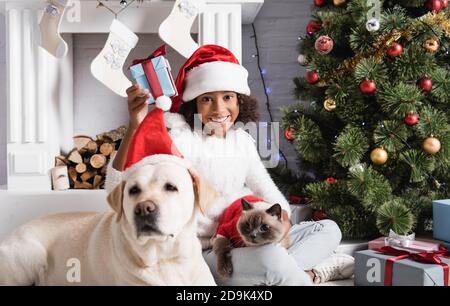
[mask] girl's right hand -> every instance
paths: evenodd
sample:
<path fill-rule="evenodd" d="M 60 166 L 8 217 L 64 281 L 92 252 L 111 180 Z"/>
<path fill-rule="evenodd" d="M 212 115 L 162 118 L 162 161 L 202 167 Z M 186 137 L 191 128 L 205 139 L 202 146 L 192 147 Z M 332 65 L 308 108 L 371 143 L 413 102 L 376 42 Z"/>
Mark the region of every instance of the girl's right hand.
<path fill-rule="evenodd" d="M 140 87 L 138 83 L 133 85 L 126 90 L 128 97 L 128 101 L 129 123 L 129 128 L 132 130 L 136 130 L 144 119 L 148 112 L 148 102 L 147 102 L 150 97 L 149 91 Z"/>

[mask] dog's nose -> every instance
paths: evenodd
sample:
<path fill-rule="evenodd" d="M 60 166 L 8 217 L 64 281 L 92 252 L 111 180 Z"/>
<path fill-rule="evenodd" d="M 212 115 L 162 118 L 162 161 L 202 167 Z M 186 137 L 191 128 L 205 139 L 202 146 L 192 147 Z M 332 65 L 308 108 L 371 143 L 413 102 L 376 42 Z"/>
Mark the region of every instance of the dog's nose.
<path fill-rule="evenodd" d="M 156 205 L 151 201 L 145 201 L 137 204 L 137 205 L 134 212 L 136 216 L 147 216 L 155 212 L 156 210 Z"/>

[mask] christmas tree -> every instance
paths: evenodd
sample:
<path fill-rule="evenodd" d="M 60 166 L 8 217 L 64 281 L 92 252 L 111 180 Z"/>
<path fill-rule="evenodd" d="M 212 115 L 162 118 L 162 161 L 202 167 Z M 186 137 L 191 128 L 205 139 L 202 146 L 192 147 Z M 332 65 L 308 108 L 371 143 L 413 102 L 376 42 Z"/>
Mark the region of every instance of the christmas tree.
<path fill-rule="evenodd" d="M 289 193 L 294 194 L 305 194 L 312 206 L 337 222 L 346 238 L 366 238 L 388 233 L 390 228 L 399 234 L 426 231 L 431 217 L 432 200 L 449 197 L 450 191 L 450 13 L 447 0 L 415 0 L 393 1 L 358 0 L 313 0 L 313 19 L 308 23 L 306 36 L 299 43 L 299 63 L 307 67 L 306 75 L 295 79 L 295 94 L 302 102 L 284 108 L 283 126 L 286 138 L 290 140 L 298 153 L 302 171 L 313 171 L 316 181 L 301 187 L 294 184 Z M 291 182 L 293 174 L 286 174 Z M 281 185 L 283 179 L 277 178 Z"/>

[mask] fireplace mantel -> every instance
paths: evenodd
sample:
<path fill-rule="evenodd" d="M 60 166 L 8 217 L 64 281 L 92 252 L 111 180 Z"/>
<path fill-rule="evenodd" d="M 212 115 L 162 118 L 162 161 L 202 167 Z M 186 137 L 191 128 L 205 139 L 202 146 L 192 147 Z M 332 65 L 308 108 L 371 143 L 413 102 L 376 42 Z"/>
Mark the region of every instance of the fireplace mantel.
<path fill-rule="evenodd" d="M 38 190 L 43 191 L 52 190 L 49 172 L 53 166 L 54 157 L 62 151 L 67 151 L 72 147 L 73 125 L 73 70 L 72 33 L 107 33 L 114 16 L 104 8 L 96 8 L 97 4 L 95 0 L 70 1 L 60 29 L 69 47 L 68 55 L 62 59 L 54 58 L 36 44 L 38 23 L 46 2 L 42 0 L 7 0 L 2 3 L 1 11 L 6 15 L 6 38 L 7 120 L 6 124 L 7 132 L 7 177 L 9 190 Z M 198 34 L 198 45 L 213 43 L 229 48 L 240 60 L 242 52 L 242 25 L 253 22 L 265 0 L 206 0 L 206 8 L 190 31 Z M 134 3 L 117 17 L 135 33 L 157 33 L 159 25 L 171 11 L 175 1 L 147 0 L 142 4 Z M 119 1 L 109 0 L 108 5 L 118 7 Z M 79 12 L 70 10 L 76 10 L 78 4 Z M 79 13 L 79 21 L 76 14 Z"/>

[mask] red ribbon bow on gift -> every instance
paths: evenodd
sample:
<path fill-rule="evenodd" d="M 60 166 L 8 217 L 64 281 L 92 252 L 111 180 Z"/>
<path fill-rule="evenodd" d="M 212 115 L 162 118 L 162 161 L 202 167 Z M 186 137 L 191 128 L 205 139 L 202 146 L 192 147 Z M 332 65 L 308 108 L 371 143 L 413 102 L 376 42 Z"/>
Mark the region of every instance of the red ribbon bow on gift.
<path fill-rule="evenodd" d="M 387 259 L 385 269 L 384 286 L 392 286 L 393 266 L 396 261 L 402 260 L 407 258 L 418 262 L 430 264 L 438 264 L 443 267 L 444 277 L 444 286 L 449 286 L 449 268 L 448 264 L 444 263 L 440 257 L 447 256 L 449 255 L 449 251 L 441 245 L 438 251 L 432 252 L 427 252 L 415 253 L 400 249 L 392 248 L 394 247 L 387 246 L 372 250 L 374 251 L 395 257 Z"/>
<path fill-rule="evenodd" d="M 166 45 L 164 44 L 154 51 L 150 56 L 145 59 L 138 59 L 133 61 L 132 65 L 142 64 L 143 69 L 149 85 L 150 87 L 151 93 L 155 99 L 159 97 L 164 95 L 163 90 L 159 82 L 157 74 L 150 59 L 152 59 L 166 54 Z"/>
<path fill-rule="evenodd" d="M 133 60 L 132 65 L 132 66 L 143 63 L 144 62 L 153 58 L 155 58 L 159 56 L 166 55 L 166 45 L 164 44 L 157 49 L 148 57 L 144 59 L 139 59 Z"/>

